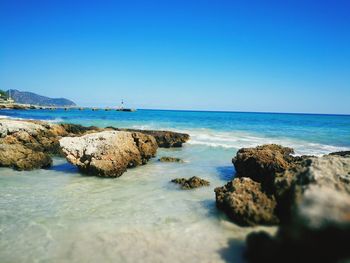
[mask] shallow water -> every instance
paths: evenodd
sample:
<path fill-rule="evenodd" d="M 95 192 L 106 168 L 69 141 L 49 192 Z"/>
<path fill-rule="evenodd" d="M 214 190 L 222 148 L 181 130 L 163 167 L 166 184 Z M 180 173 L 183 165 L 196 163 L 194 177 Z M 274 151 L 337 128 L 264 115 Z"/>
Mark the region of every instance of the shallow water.
<path fill-rule="evenodd" d="M 350 149 L 350 117 L 346 116 L 252 114 L 244 113 L 216 113 L 145 111 L 134 113 L 75 111 L 1 111 L 0 115 L 5 115 L 12 118 L 28 118 L 79 123 L 86 125 L 170 129 L 189 132 L 192 139 L 181 149 L 160 149 L 154 159 L 147 165 L 130 170 L 118 179 L 104 179 L 82 175 L 62 158 L 55 158 L 53 167 L 48 170 L 40 170 L 28 172 L 19 172 L 6 168 L 0 168 L 0 262 L 241 262 L 245 235 L 253 229 L 239 227 L 229 222 L 226 217 L 215 208 L 214 188 L 223 185 L 232 178 L 234 171 L 231 160 L 238 148 L 273 142 L 295 147 L 297 154 L 322 154 L 337 150 Z M 195 175 L 210 181 L 211 186 L 185 192 L 170 182 L 171 178 L 190 177 Z M 170 156 L 182 158 L 186 163 L 161 163 L 156 160 L 162 156 Z"/>
<path fill-rule="evenodd" d="M 242 241 L 249 229 L 239 227 L 227 221 L 224 215 L 218 212 L 215 207 L 214 187 L 222 185 L 232 177 L 233 170 L 231 166 L 227 167 L 225 161 L 214 164 L 212 158 L 197 158 L 203 147 L 194 146 L 178 150 L 159 150 L 159 156 L 168 155 L 177 156 L 187 161 L 183 164 L 160 163 L 155 158 L 150 164 L 130 170 L 118 179 L 102 179 L 94 177 L 83 176 L 77 172 L 76 168 L 66 163 L 64 159 L 56 158 L 51 169 L 32 172 L 18 172 L 5 168 L 0 168 L 0 254 L 1 262 L 193 262 L 223 262 L 227 260 L 241 263 Z M 212 186 L 194 190 L 184 191 L 168 181 L 180 175 L 187 177 L 197 175 L 210 181 Z M 227 158 L 232 154 L 227 151 Z"/>

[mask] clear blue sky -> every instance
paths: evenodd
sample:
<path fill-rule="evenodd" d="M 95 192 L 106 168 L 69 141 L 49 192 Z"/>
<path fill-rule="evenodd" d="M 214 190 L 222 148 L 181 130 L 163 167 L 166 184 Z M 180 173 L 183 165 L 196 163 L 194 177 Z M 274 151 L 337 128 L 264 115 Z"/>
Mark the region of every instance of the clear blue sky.
<path fill-rule="evenodd" d="M 148 108 L 297 112 L 350 113 L 350 1 L 310 1 L 306 0 L 246 1 L 195 0 L 93 1 L 36 1 L 0 0 L 0 88 L 26 90 L 53 97 L 67 97 L 82 105 L 118 105 L 123 97 L 131 107 Z"/>

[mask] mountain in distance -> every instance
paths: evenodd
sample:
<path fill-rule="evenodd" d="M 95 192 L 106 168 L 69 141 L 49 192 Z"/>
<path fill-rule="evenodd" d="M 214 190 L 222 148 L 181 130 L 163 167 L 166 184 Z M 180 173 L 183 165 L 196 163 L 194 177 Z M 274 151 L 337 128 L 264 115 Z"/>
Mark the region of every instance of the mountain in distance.
<path fill-rule="evenodd" d="M 63 107 L 76 106 L 76 105 L 73 101 L 63 98 L 51 98 L 43 96 L 30 92 L 23 92 L 16 90 L 12 89 L 7 91 L 7 94 L 10 94 L 12 99 L 17 103 L 23 104 L 27 104 L 43 106 L 54 106 Z"/>

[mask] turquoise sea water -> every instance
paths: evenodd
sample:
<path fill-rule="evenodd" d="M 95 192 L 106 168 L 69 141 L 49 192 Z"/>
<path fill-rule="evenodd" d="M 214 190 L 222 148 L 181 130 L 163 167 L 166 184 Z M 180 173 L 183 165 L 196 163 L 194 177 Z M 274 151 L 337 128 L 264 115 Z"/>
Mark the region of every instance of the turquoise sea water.
<path fill-rule="evenodd" d="M 86 125 L 128 127 L 150 129 L 167 129 L 185 132 L 191 134 L 191 140 L 181 149 L 159 149 L 157 156 L 147 165 L 130 170 L 117 179 L 105 179 L 83 176 L 62 158 L 55 158 L 53 167 L 47 170 L 40 170 L 28 172 L 19 172 L 6 168 L 0 168 L 0 262 L 226 262 L 241 262 L 245 235 L 256 228 L 241 228 L 229 222 L 226 217 L 215 208 L 214 188 L 223 185 L 232 178 L 234 171 L 231 160 L 238 148 L 268 143 L 278 143 L 295 148 L 297 154 L 313 154 L 320 155 L 333 151 L 350 149 L 350 116 L 252 113 L 162 111 L 142 110 L 132 113 L 111 111 L 45 110 L 30 110 L 24 111 L 2 110 L 0 115 L 10 118 L 38 119 L 53 122 L 68 122 Z M 177 177 L 190 177 L 195 175 L 211 181 L 211 186 L 189 191 L 180 190 L 168 181 Z M 156 160 L 162 156 L 170 156 L 179 157 L 185 160 L 184 164 L 161 163 Z"/>

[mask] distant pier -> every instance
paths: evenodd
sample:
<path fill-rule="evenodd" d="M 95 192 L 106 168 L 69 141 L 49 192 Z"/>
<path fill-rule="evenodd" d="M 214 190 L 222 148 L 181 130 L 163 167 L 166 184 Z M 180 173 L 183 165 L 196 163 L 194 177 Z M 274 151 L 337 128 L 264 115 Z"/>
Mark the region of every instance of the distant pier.
<path fill-rule="evenodd" d="M 128 108 L 123 108 L 103 107 L 90 107 L 70 106 L 61 106 L 63 107 L 57 106 L 42 106 L 26 104 L 8 103 L 0 103 L 0 109 L 7 109 L 28 110 L 48 110 L 52 111 L 57 110 L 62 110 L 66 111 L 73 110 L 85 111 L 83 110 L 102 111 L 114 111 L 129 112 L 133 112 L 137 111 L 136 109 Z"/>

